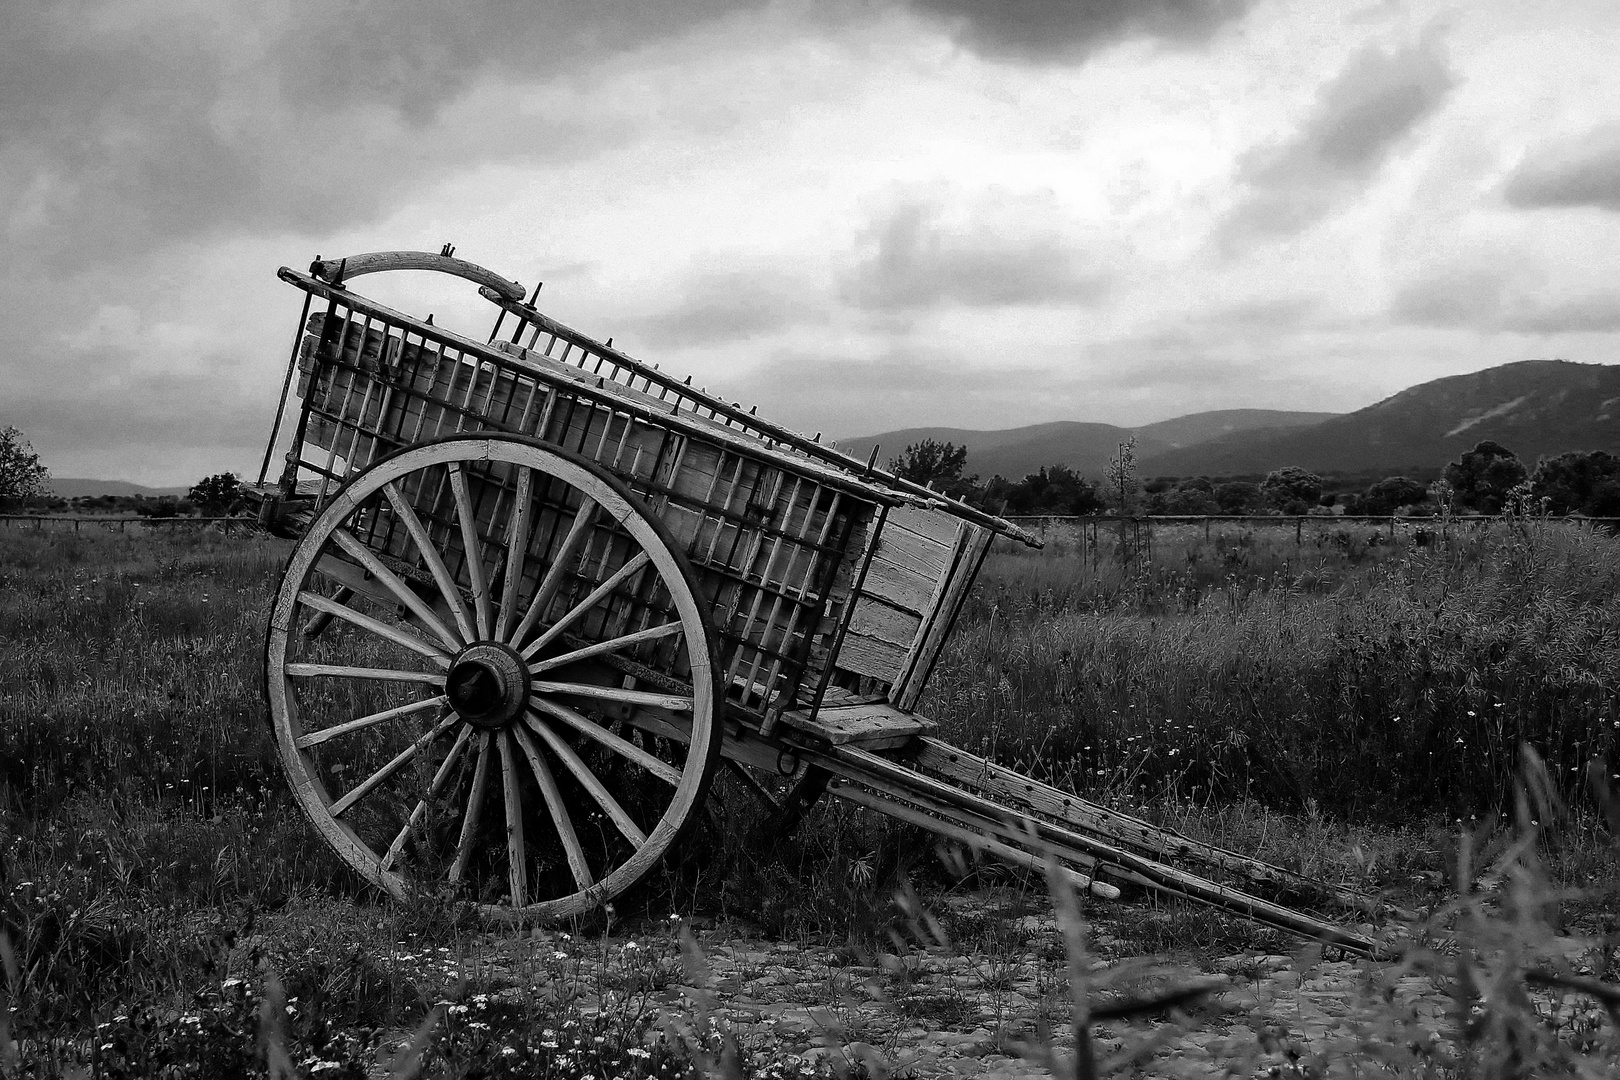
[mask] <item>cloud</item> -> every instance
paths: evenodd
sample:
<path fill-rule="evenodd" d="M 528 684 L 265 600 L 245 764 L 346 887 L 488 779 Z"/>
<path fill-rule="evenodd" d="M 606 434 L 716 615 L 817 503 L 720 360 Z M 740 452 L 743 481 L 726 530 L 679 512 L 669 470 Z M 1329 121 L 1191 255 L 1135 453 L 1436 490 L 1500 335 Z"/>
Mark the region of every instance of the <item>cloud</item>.
<path fill-rule="evenodd" d="M 1424 275 L 1403 285 L 1391 299 L 1390 314 L 1395 321 L 1410 325 L 1450 328 L 1461 327 L 1483 328 L 1497 323 L 1506 304 L 1510 286 L 1509 275 L 1498 269 L 1453 269 Z"/>
<path fill-rule="evenodd" d="M 8 207 L 0 221 L 13 250 L 54 256 L 57 265 L 113 259 L 177 239 L 256 230 L 305 235 L 369 221 L 398 193 L 493 158 L 566 158 L 594 152 L 618 134 L 569 113 L 516 109 L 511 87 L 574 81 L 611 69 L 615 54 L 678 34 L 751 4 L 754 0 L 704 0 L 696 5 L 574 0 L 538 6 L 514 0 L 470 0 L 460 4 L 290 1 L 279 4 L 174 2 L 163 5 L 11 5 L 0 44 L 0 207 Z M 465 116 L 453 115 L 457 107 L 482 93 L 488 100 Z M 591 101 L 590 86 L 579 85 L 572 104 Z"/>
<path fill-rule="evenodd" d="M 629 320 L 628 325 L 640 340 L 646 340 L 649 352 L 718 344 L 755 338 L 790 326 L 806 317 L 803 285 L 765 270 L 738 270 L 701 272 L 686 283 L 677 302 L 653 315 Z"/>
<path fill-rule="evenodd" d="M 1438 109 L 1457 81 L 1431 33 L 1415 46 L 1391 54 L 1371 45 L 1354 55 L 1344 69 L 1318 91 L 1315 109 L 1295 136 L 1281 143 L 1253 148 L 1239 160 L 1236 179 L 1244 193 L 1219 230 L 1218 239 L 1229 252 L 1256 241 L 1296 234 L 1326 217 L 1340 204 L 1361 194 L 1405 137 Z"/>
<path fill-rule="evenodd" d="M 1418 277 L 1402 286 L 1391 300 L 1390 315 L 1398 323 L 1439 328 L 1544 335 L 1566 333 L 1603 333 L 1620 331 L 1620 292 L 1594 292 L 1571 299 L 1548 300 L 1542 277 L 1526 269 L 1506 269 L 1517 262 L 1503 255 L 1496 266 L 1476 267 L 1457 265 Z"/>
<path fill-rule="evenodd" d="M 1509 177 L 1503 189 L 1504 198 L 1509 205 L 1520 208 L 1545 208 L 1592 207 L 1620 213 L 1620 127 L 1610 127 L 1564 143 L 1541 148 L 1526 156 Z"/>
<path fill-rule="evenodd" d="M 760 415 L 810 434 L 825 430 L 830 436 L 842 437 L 913 426 L 997 427 L 1000 417 L 1032 415 L 1028 389 L 1035 384 L 1051 390 L 1051 372 L 1028 369 L 984 369 L 950 356 L 913 349 L 896 349 L 872 359 L 838 358 L 818 353 L 782 352 L 762 366 L 728 383 L 728 394 L 745 404 L 758 404 Z M 1019 422 L 1034 423 L 1063 416 L 1064 403 L 1047 401 L 1044 393 L 1035 418 Z"/>
<path fill-rule="evenodd" d="M 1130 38 L 1153 38 L 1176 44 L 1202 44 L 1229 23 L 1243 17 L 1253 0 L 1020 0 L 988 3 L 983 0 L 910 0 L 913 9 L 946 24 L 957 43 L 986 58 L 1029 63 L 1062 63 L 1078 61 L 1103 48 Z"/>
<path fill-rule="evenodd" d="M 950 221 L 938 205 L 915 199 L 902 200 L 872 222 L 860 235 L 861 259 L 842 281 L 844 298 L 854 306 L 872 311 L 905 312 L 955 305 L 978 308 L 1094 303 L 1106 289 L 1106 277 L 1082 270 L 1077 257 L 1050 223 L 1058 214 L 1051 199 L 994 195 L 973 201 Z"/>
<path fill-rule="evenodd" d="M 1504 329 L 1517 332 L 1537 334 L 1578 333 L 1610 333 L 1620 331 L 1620 294 L 1609 292 L 1591 294 L 1568 301 L 1529 307 L 1514 311 L 1501 323 Z"/>

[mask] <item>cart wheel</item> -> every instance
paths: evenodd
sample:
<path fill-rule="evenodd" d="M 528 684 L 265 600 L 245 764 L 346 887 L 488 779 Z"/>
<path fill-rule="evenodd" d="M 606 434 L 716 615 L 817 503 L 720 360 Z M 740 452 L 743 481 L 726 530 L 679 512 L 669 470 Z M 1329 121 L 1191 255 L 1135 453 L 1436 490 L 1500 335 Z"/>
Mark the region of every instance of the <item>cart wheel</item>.
<path fill-rule="evenodd" d="M 590 462 L 533 440 L 488 435 L 455 437 L 415 446 L 374 464 L 345 483 L 290 556 L 275 600 L 268 633 L 266 684 L 270 715 L 292 789 L 319 832 L 366 879 L 397 897 L 423 892 L 463 897 L 489 914 L 523 920 L 563 917 L 604 904 L 644 876 L 700 808 L 718 758 L 717 678 L 707 618 L 691 569 L 664 526 L 623 484 Z"/>

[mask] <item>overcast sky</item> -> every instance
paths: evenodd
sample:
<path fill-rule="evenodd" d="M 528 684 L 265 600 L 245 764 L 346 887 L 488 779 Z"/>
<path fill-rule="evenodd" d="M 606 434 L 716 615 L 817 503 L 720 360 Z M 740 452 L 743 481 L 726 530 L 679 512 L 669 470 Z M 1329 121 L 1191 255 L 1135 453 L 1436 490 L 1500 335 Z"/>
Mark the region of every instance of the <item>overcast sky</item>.
<path fill-rule="evenodd" d="M 53 473 L 182 485 L 224 469 L 257 475 L 301 299 L 274 271 L 322 256 L 456 244 L 458 254 L 530 286 L 542 279 L 541 310 L 796 427 L 842 437 L 929 423 L 993 429 L 1068 418 L 1133 425 L 1209 408 L 1248 407 L 1351 411 L 1421 381 L 1534 357 L 1620 363 L 1620 4 L 1605 0 L 1374 3 L 1249 0 L 831 0 L 777 3 L 471 0 L 443 4 L 322 0 L 123 0 L 7 5 L 0 41 L 0 212 L 7 256 L 0 274 L 0 423 L 22 427 Z M 361 278 L 358 290 L 483 334 L 493 313 L 468 284 L 427 274 Z"/>

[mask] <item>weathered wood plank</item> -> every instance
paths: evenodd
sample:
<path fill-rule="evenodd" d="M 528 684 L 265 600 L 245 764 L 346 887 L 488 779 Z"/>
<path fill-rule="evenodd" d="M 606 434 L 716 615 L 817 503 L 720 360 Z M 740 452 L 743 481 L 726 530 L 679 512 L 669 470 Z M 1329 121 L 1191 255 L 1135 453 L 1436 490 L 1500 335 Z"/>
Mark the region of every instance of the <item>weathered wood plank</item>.
<path fill-rule="evenodd" d="M 850 621 L 850 633 L 856 633 L 888 642 L 903 650 L 908 648 L 917 635 L 921 624 L 919 616 L 874 598 L 862 596 L 856 602 Z"/>
<path fill-rule="evenodd" d="M 879 598 L 905 610 L 920 614 L 928 612 L 940 585 L 940 577 L 930 577 L 898 565 L 886 558 L 880 549 L 874 556 L 861 587 L 861 594 Z"/>
<path fill-rule="evenodd" d="M 893 708 L 884 702 L 825 706 L 813 713 L 805 710 L 790 710 L 783 713 L 782 722 L 800 731 L 814 735 L 836 745 L 855 743 L 872 750 L 902 745 L 914 736 L 932 731 L 936 725 L 931 721 Z"/>
<path fill-rule="evenodd" d="M 873 561 L 882 561 L 904 572 L 908 572 L 937 583 L 948 570 L 953 554 L 953 543 L 944 543 L 903 528 L 894 528 L 886 521 Z"/>
<path fill-rule="evenodd" d="M 903 504 L 892 509 L 886 521 L 886 527 L 911 533 L 942 546 L 949 546 L 954 544 L 962 518 L 934 509 Z"/>
<path fill-rule="evenodd" d="M 836 662 L 836 670 L 868 676 L 886 683 L 892 683 L 904 661 L 906 652 L 905 646 L 857 633 L 852 629 L 847 632 L 840 646 Z"/>
<path fill-rule="evenodd" d="M 1331 900 L 1344 906 L 1384 914 L 1391 909 L 1374 897 L 1354 893 L 1229 850 L 1202 843 L 1134 817 L 1114 811 L 933 738 L 922 738 L 911 762 L 914 767 L 1020 811 L 1038 814 L 1161 860 L 1179 863 L 1196 862 L 1239 876 L 1252 883 Z"/>
<path fill-rule="evenodd" d="M 908 710 L 915 708 L 933 666 L 944 645 L 953 622 L 972 585 L 983 556 L 994 535 L 988 530 L 963 521 L 957 543 L 957 556 L 949 576 L 945 579 L 932 607 L 923 617 L 923 630 L 914 644 L 903 671 L 894 688 L 892 699 L 897 708 Z"/>

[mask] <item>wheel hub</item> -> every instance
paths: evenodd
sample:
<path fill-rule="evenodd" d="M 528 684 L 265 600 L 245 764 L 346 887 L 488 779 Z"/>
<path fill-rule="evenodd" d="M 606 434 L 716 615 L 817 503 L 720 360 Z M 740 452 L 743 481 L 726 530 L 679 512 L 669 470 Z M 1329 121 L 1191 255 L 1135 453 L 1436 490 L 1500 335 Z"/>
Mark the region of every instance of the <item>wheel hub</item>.
<path fill-rule="evenodd" d="M 466 721 L 481 729 L 498 730 L 507 726 L 522 714 L 530 696 L 531 678 L 527 665 L 519 654 L 506 645 L 495 642 L 480 642 L 464 648 L 454 659 L 446 675 L 446 694 L 452 707 Z"/>

